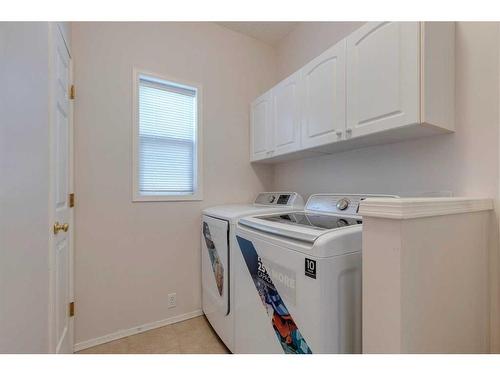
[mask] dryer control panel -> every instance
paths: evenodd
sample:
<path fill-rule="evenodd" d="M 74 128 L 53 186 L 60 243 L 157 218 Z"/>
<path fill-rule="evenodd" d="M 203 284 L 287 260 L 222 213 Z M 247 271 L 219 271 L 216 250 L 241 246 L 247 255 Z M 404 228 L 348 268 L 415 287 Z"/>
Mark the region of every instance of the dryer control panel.
<path fill-rule="evenodd" d="M 302 197 L 298 194 L 294 192 L 264 192 L 259 194 L 256 198 L 254 203 L 258 205 L 275 206 L 295 208 L 303 207 L 304 202 Z"/>

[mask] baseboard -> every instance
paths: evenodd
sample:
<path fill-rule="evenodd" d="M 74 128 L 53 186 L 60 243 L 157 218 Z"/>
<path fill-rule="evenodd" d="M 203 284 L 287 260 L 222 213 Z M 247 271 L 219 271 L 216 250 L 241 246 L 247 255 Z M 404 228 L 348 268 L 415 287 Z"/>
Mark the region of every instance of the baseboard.
<path fill-rule="evenodd" d="M 74 352 L 75 352 L 99 345 L 146 331 L 161 327 L 179 322 L 203 315 L 202 309 L 158 321 L 144 324 L 142 325 L 127 329 L 118 331 L 107 335 L 92 339 L 74 344 Z"/>

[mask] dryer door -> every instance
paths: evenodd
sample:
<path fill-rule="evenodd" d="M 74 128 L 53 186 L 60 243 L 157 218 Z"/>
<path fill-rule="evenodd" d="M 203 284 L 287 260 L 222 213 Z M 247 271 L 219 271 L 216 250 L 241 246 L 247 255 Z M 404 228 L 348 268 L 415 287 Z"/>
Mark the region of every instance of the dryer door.
<path fill-rule="evenodd" d="M 229 256 L 228 235 L 229 225 L 227 221 L 203 215 L 202 220 L 202 236 L 201 241 L 202 257 L 202 265 L 203 311 L 211 321 L 211 317 L 217 318 L 225 316 L 229 313 Z"/>

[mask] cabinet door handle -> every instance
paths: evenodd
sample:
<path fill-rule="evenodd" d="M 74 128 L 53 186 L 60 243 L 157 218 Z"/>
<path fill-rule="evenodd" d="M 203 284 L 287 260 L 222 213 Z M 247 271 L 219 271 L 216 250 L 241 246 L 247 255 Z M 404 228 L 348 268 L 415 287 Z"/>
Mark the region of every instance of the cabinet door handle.
<path fill-rule="evenodd" d="M 352 128 L 347 128 L 346 131 L 347 134 L 352 134 Z"/>
<path fill-rule="evenodd" d="M 343 131 L 341 130 L 337 130 L 336 133 L 336 135 L 340 137 L 341 135 L 342 137 Z"/>

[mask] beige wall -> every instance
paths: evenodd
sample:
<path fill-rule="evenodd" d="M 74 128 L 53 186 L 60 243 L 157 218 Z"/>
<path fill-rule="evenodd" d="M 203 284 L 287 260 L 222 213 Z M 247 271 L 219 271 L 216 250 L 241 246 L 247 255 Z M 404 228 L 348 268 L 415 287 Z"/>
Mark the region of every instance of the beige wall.
<path fill-rule="evenodd" d="M 498 58 L 499 44 L 497 23 L 458 23 L 456 30 L 456 133 L 394 144 L 371 147 L 332 155 L 283 163 L 275 167 L 275 188 L 297 191 L 305 196 L 320 192 L 368 192 L 410 194 L 432 191 L 451 191 L 456 195 L 493 197 L 497 196 L 498 176 Z M 315 56 L 316 50 L 327 47 L 341 38 L 332 30 L 329 34 L 325 31 L 320 35 L 332 35 L 332 40 L 329 44 L 323 37 L 309 31 L 297 29 L 303 35 L 299 36 L 293 33 L 278 46 L 280 61 L 288 62 L 279 66 L 278 76 L 283 77 Z M 311 50 L 311 56 L 299 55 L 297 50 Z M 336 24 L 330 24 L 330 29 L 336 29 Z M 349 27 L 342 26 L 346 30 L 348 35 Z M 310 45 L 319 45 L 315 49 Z"/>
<path fill-rule="evenodd" d="M 76 343 L 99 337 L 125 329 L 195 311 L 200 309 L 200 245 L 199 226 L 202 207 L 218 204 L 251 200 L 258 191 L 268 189 L 272 183 L 272 167 L 249 165 L 249 102 L 275 82 L 276 52 L 266 45 L 211 23 L 75 23 L 72 30 L 77 98 L 75 105 L 76 207 L 76 243 L 75 276 L 77 312 L 76 319 Z M 132 69 L 133 65 L 182 80 L 199 83 L 203 86 L 204 172 L 204 200 L 200 202 L 164 202 L 132 203 L 131 181 L 132 175 L 131 141 Z M 177 292 L 177 308 L 167 309 L 167 294 Z"/>

